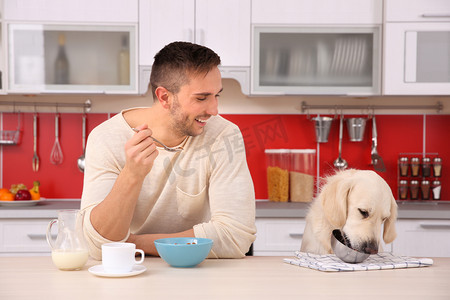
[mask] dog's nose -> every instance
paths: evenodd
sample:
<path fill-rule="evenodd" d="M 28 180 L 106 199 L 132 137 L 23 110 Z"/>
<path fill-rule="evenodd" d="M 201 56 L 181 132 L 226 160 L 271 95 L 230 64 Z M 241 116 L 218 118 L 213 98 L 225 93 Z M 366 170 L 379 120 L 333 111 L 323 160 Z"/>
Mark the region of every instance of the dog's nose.
<path fill-rule="evenodd" d="M 362 248 L 364 251 L 364 253 L 371 254 L 377 254 L 378 252 L 378 243 L 371 241 L 364 243 Z"/>

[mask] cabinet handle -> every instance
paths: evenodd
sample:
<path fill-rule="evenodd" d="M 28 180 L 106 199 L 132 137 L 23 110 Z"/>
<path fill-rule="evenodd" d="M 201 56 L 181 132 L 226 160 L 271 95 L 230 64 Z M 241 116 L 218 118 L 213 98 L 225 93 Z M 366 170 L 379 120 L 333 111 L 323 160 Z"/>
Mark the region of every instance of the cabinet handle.
<path fill-rule="evenodd" d="M 450 13 L 432 13 L 430 14 L 422 14 L 422 17 L 427 18 L 446 18 L 450 17 Z"/>
<path fill-rule="evenodd" d="M 450 229 L 450 224 L 420 224 L 420 227 L 426 229 Z"/>
<path fill-rule="evenodd" d="M 303 233 L 289 233 L 289 236 L 293 238 L 301 238 L 303 237 Z"/>
<path fill-rule="evenodd" d="M 35 240 L 44 240 L 46 239 L 46 235 L 44 234 L 29 234 L 27 235 L 30 239 Z M 55 234 L 56 235 L 51 235 L 52 237 L 52 239 L 56 239 L 57 235 Z"/>

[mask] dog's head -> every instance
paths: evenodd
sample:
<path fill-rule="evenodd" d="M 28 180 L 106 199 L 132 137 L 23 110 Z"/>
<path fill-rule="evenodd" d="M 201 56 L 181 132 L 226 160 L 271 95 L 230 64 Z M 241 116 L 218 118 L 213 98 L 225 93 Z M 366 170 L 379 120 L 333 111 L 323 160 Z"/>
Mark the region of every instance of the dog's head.
<path fill-rule="evenodd" d="M 397 218 L 397 205 L 393 196 L 390 188 L 383 178 L 374 172 L 366 170 L 356 170 L 352 169 L 340 172 L 328 178 L 327 182 L 321 191 L 320 198 L 325 216 L 332 226 L 343 230 L 348 246 L 354 249 L 362 252 L 374 254 L 378 252 L 378 247 L 380 240 L 381 227 L 383 226 L 383 240 L 387 243 L 392 242 L 396 237 L 395 222 Z"/>

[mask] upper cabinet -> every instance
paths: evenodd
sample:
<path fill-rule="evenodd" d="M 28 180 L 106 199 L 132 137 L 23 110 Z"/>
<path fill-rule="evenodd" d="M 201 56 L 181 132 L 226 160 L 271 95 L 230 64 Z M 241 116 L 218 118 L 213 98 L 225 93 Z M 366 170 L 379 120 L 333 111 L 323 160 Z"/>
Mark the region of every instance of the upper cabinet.
<path fill-rule="evenodd" d="M 385 0 L 386 21 L 384 35 L 383 94 L 390 95 L 450 95 L 450 1 L 444 0 Z"/>
<path fill-rule="evenodd" d="M 138 0 L 128 1 L 126 7 L 121 0 L 112 1 L 100 0 L 96 1 L 20 0 L 4 0 L 2 47 L 6 54 L 7 76 L 3 76 L 3 83 L 8 93 L 91 93 L 136 94 L 139 90 L 138 62 L 137 58 L 138 48 L 137 34 L 138 30 Z"/>
<path fill-rule="evenodd" d="M 140 60 L 143 65 L 152 65 L 155 54 L 168 43 L 175 41 L 188 41 L 206 46 L 218 53 L 222 62 L 220 68 L 224 78 L 234 78 L 240 81 L 243 91 L 248 90 L 248 83 L 250 64 L 250 32 L 251 0 L 140 0 L 139 18 L 140 28 L 139 37 L 142 42 L 140 49 Z"/>
<path fill-rule="evenodd" d="M 253 37 L 251 78 L 251 94 L 288 94 L 377 95 L 381 93 L 381 17 L 382 9 L 380 1 L 370 0 L 315 1 L 299 0 L 281 0 L 276 2 L 268 0 L 252 0 L 252 29 Z"/>

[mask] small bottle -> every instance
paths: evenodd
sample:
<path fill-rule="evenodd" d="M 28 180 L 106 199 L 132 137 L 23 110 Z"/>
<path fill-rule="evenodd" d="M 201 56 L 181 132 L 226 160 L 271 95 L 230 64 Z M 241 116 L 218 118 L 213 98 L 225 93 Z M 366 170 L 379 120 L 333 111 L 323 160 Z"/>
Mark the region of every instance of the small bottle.
<path fill-rule="evenodd" d="M 433 200 L 440 200 L 441 196 L 441 182 L 438 180 L 436 180 L 432 182 L 431 190 L 432 189 Z"/>
<path fill-rule="evenodd" d="M 55 84 L 68 84 L 69 82 L 69 62 L 67 58 L 65 46 L 65 35 L 61 33 L 59 36 L 58 41 L 59 46 L 58 47 L 58 53 L 56 58 L 54 67 L 55 71 L 55 81 L 54 79 Z"/>
<path fill-rule="evenodd" d="M 411 159 L 411 176 L 416 177 L 420 176 L 419 175 L 420 165 L 420 159 L 418 157 L 414 157 L 412 158 Z"/>
<path fill-rule="evenodd" d="M 400 180 L 399 185 L 399 199 L 402 200 L 406 200 L 408 197 L 408 184 L 407 180 Z"/>
<path fill-rule="evenodd" d="M 400 176 L 404 177 L 408 176 L 409 161 L 408 157 L 400 157 L 399 160 L 399 168 Z"/>
<path fill-rule="evenodd" d="M 421 190 L 422 200 L 429 200 L 430 198 L 430 182 L 427 180 L 423 180 L 421 183 Z"/>
<path fill-rule="evenodd" d="M 430 177 L 431 175 L 431 159 L 428 157 L 424 157 L 422 160 L 422 176 L 425 177 Z"/>
<path fill-rule="evenodd" d="M 434 177 L 441 177 L 442 165 L 442 159 L 439 157 L 437 157 L 433 159 L 433 171 Z"/>
<path fill-rule="evenodd" d="M 121 46 L 121 50 L 119 53 L 119 81 L 120 85 L 129 85 L 130 83 L 130 64 L 129 47 L 128 38 L 126 35 L 122 36 Z"/>
<path fill-rule="evenodd" d="M 416 180 L 412 180 L 410 183 L 410 196 L 411 200 L 417 200 L 419 197 L 419 182 Z"/>

